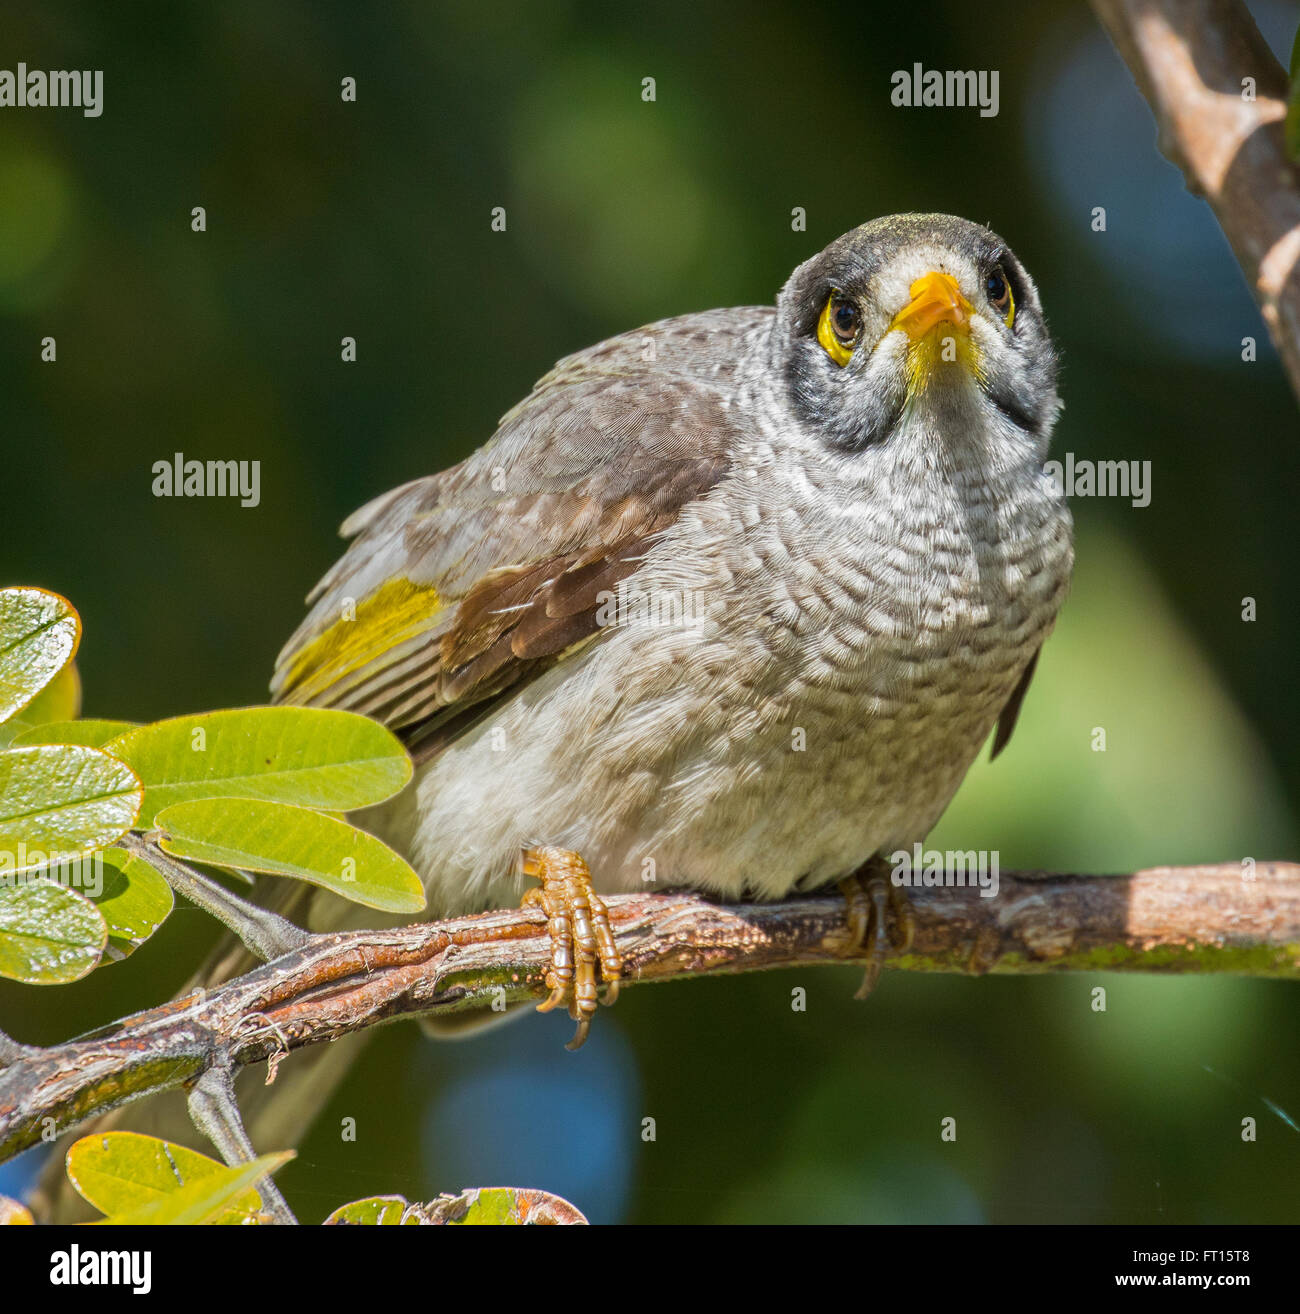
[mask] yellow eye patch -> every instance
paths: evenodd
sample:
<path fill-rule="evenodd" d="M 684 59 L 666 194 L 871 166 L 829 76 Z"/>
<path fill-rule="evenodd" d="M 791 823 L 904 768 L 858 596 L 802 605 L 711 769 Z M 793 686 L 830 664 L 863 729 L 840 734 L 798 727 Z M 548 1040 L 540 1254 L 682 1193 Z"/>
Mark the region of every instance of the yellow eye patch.
<path fill-rule="evenodd" d="M 839 294 L 832 292 L 821 314 L 817 330 L 817 337 L 820 344 L 834 362 L 842 367 L 848 363 L 856 343 L 856 331 L 853 339 L 846 341 L 840 338 L 832 322 L 832 310 L 846 304 Z M 856 310 L 854 312 L 856 324 Z"/>
<path fill-rule="evenodd" d="M 1014 321 L 1016 309 L 1010 282 L 1007 278 L 1003 267 L 999 264 L 992 269 L 988 275 L 985 287 L 990 304 L 1002 317 L 1006 327 L 1011 328 Z"/>

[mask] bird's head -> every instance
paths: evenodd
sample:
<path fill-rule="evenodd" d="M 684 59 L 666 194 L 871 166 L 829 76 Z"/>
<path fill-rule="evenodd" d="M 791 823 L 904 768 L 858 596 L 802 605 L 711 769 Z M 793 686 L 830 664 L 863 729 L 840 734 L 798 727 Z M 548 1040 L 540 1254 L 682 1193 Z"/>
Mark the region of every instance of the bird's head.
<path fill-rule="evenodd" d="M 990 230 L 955 216 L 937 215 L 894 215 L 870 222 L 842 236 L 795 270 L 779 297 L 775 344 L 792 401 L 801 417 L 838 447 L 853 449 L 886 442 L 907 413 L 933 419 L 936 431 L 960 441 L 970 422 L 984 412 L 994 432 L 1010 432 L 1044 452 L 1060 405 L 1056 391 L 1056 360 L 1035 285 L 1008 246 Z"/>

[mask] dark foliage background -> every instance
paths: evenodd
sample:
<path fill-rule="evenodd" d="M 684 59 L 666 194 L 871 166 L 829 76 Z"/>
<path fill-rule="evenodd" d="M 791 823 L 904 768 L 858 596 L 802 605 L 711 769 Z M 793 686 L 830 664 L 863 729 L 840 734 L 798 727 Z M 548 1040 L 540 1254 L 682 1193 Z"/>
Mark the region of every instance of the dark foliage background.
<path fill-rule="evenodd" d="M 974 770 L 933 844 L 1000 849 L 1003 865 L 1118 871 L 1154 863 L 1296 856 L 1300 762 L 1295 490 L 1300 471 L 1297 409 L 1214 219 L 1157 152 L 1149 114 L 1083 3 L 878 5 L 494 3 L 72 6 L 19 1 L 0 15 L 3 66 L 104 69 L 105 113 L 0 110 L 0 396 L 4 398 L 2 580 L 63 591 L 83 613 L 86 714 L 140 719 L 263 700 L 273 656 L 338 547 L 334 527 L 364 498 L 464 457 L 556 357 L 646 320 L 711 306 L 770 302 L 792 267 L 850 226 L 887 211 L 941 208 L 992 224 L 1037 277 L 1065 362 L 1058 455 L 1152 461 L 1151 505 L 1077 499 L 1077 584 L 1007 757 Z M 869 1006 L 853 1004 L 854 973 L 827 969 L 631 991 L 577 1057 L 562 1051 L 566 1023 L 538 1017 L 462 1046 L 429 1046 L 408 1027 L 386 1031 L 281 1180 L 306 1220 L 369 1190 L 420 1198 L 468 1185 L 537 1185 L 568 1195 L 594 1219 L 654 1221 L 1297 1221 L 1300 990 L 1271 981 L 1103 977 L 951 979 L 889 974 Z M 205 916 L 181 909 L 145 951 L 70 988 L 0 987 L 0 1025 L 26 1041 L 52 1041 L 164 998 L 214 933 Z M 173 454 L 261 461 L 262 505 L 152 497 L 152 463 Z M 926 67 L 999 70 L 1001 113 L 890 107 L 891 72 Z M 1294 8 L 1253 6 L 1276 50 L 1290 49 Z M 11 1193 L 34 1168 L 31 1156 L 0 1174 Z M 340 362 L 342 336 L 358 339 L 358 363 Z M 44 335 L 58 339 L 57 364 L 38 359 Z M 342 77 L 357 78 L 358 103 L 340 101 Z M 358 1141 L 340 1142 L 341 1118 L 357 1118 Z M 940 1143 L 939 1119 L 951 1115 L 960 1138 Z M 194 205 L 207 207 L 208 232 L 190 231 Z M 1089 1008 L 1095 984 L 1110 992 L 1105 1014 Z M 1246 1116 L 1259 1120 L 1258 1144 L 1239 1137 Z M 807 987 L 807 1012 L 791 1011 L 793 986 Z M 507 233 L 488 226 L 496 205 L 508 209 Z M 807 232 L 791 231 L 792 207 L 807 208 Z"/>

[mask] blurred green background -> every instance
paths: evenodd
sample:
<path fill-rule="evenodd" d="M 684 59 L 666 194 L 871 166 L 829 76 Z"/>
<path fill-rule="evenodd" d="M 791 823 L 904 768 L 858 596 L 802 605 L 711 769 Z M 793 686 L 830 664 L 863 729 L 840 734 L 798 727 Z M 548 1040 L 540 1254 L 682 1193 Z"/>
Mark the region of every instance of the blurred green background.
<path fill-rule="evenodd" d="M 104 116 L 52 110 L 0 110 L 0 389 L 5 400 L 3 581 L 61 590 L 81 609 L 86 714 L 141 719 L 263 700 L 273 657 L 338 548 L 335 526 L 365 498 L 466 456 L 555 358 L 638 323 L 711 306 L 770 302 L 793 267 L 846 229 L 883 212 L 938 209 L 989 223 L 1011 242 L 1038 282 L 1064 362 L 1056 456 L 1153 462 L 1151 505 L 1079 498 L 1077 581 L 1007 755 L 973 770 L 932 844 L 999 849 L 1003 866 L 1117 872 L 1151 864 L 1299 856 L 1300 703 L 1295 490 L 1300 483 L 1300 421 L 1262 324 L 1210 213 L 1156 151 L 1151 116 L 1083 3 L 878 5 L 483 3 L 435 4 L 5 5 L 1 65 L 104 69 Z M 854 1004 L 855 970 L 811 970 L 629 991 L 578 1056 L 562 1051 L 568 1023 L 535 1017 L 461 1046 L 431 1046 L 408 1025 L 383 1032 L 281 1180 L 306 1221 L 366 1191 L 400 1191 L 417 1200 L 468 1185 L 536 1185 L 568 1195 L 596 1221 L 1299 1221 L 1300 1137 L 1264 1101 L 1300 1116 L 1300 988 L 1262 980 L 1098 977 L 956 979 L 889 973 L 869 1005 Z M 70 988 L 0 987 L 0 1025 L 22 1040 L 49 1042 L 163 999 L 215 933 L 206 916 L 184 908 L 141 953 Z M 151 465 L 174 454 L 261 461 L 262 505 L 153 497 Z M 998 69 L 1001 113 L 891 107 L 890 74 L 916 62 L 938 69 Z M 1276 51 L 1290 49 L 1294 5 L 1251 6 Z M 0 1174 L 10 1191 L 35 1168 L 30 1155 Z M 939 1142 L 943 1116 L 958 1119 L 957 1144 Z M 57 338 L 57 364 L 39 361 L 43 336 Z M 1109 990 L 1108 1012 L 1090 1011 L 1096 983 Z M 341 1118 L 357 1118 L 358 1141 L 340 1142 Z M 359 343 L 355 365 L 339 360 L 345 334 Z M 1239 1139 L 1246 1116 L 1259 1120 L 1258 1144 Z M 807 987 L 808 1011 L 791 1012 L 793 986 Z M 191 232 L 193 206 L 206 207 L 208 232 Z M 1242 362 L 1243 337 L 1259 340 L 1259 360 Z"/>

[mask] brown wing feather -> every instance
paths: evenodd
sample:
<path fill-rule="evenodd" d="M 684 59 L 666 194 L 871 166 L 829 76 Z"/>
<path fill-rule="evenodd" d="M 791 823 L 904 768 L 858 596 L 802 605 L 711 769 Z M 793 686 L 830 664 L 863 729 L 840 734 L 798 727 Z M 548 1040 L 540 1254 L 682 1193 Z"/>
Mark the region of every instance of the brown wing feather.
<path fill-rule="evenodd" d="M 1034 673 L 1041 649 L 1038 649 L 1026 666 L 1017 684 L 1000 714 L 989 761 L 995 760 L 1009 742 L 1017 722 L 1020 710 Z"/>
<path fill-rule="evenodd" d="M 667 320 L 564 360 L 502 422 L 493 440 L 453 470 L 399 488 L 361 509 L 345 525 L 357 538 L 313 593 L 314 608 L 281 655 L 272 688 L 278 700 L 361 710 L 427 746 L 474 720 L 488 701 L 504 696 L 597 634 L 600 597 L 633 572 L 659 532 L 726 474 L 737 434 L 718 337 L 763 331 L 771 311 L 750 309 Z M 349 605 L 359 626 L 339 622 Z"/>

